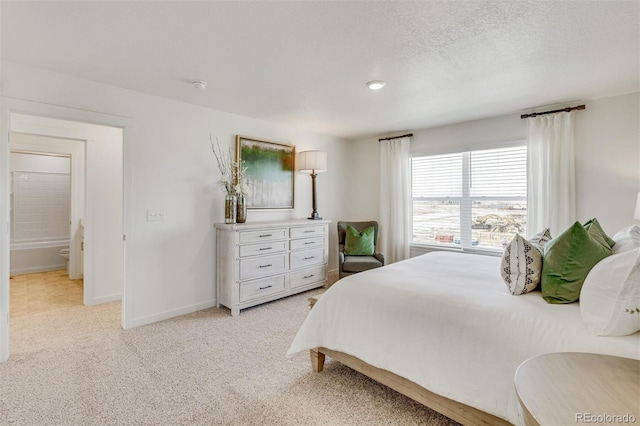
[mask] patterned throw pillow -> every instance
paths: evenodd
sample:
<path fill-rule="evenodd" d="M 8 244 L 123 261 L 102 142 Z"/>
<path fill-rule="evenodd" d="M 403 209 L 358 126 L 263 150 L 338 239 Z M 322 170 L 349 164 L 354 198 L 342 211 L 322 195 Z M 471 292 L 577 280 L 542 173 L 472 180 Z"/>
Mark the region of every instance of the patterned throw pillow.
<path fill-rule="evenodd" d="M 512 295 L 520 295 L 525 294 L 535 289 L 539 283 L 541 275 L 544 246 L 551 238 L 548 228 L 535 236 L 531 240 L 527 240 L 518 234 L 513 238 L 510 244 L 506 247 L 502 258 L 501 267 L 501 275 Z"/>

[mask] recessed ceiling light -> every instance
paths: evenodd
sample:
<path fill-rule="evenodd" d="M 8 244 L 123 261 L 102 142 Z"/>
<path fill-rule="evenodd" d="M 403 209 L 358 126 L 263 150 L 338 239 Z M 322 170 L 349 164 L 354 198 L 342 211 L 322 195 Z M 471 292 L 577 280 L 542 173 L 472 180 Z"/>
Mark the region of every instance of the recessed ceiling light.
<path fill-rule="evenodd" d="M 198 80 L 192 80 L 191 83 L 193 87 L 199 90 L 204 90 L 207 84 L 206 82 Z"/>
<path fill-rule="evenodd" d="M 381 80 L 374 80 L 366 83 L 366 85 L 369 89 L 374 90 L 378 90 L 385 86 L 386 82 L 385 82 Z"/>

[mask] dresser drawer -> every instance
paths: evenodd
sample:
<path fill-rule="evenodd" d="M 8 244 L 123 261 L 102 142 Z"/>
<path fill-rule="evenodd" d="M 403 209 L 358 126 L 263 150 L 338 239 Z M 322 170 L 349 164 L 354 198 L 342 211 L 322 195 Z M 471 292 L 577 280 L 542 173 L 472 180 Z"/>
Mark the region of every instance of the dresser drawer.
<path fill-rule="evenodd" d="M 259 244 L 241 245 L 239 249 L 240 257 L 244 257 L 256 255 L 263 255 L 273 253 L 282 252 L 287 250 L 287 241 L 273 241 L 271 242 L 266 242 Z"/>
<path fill-rule="evenodd" d="M 215 277 L 216 305 L 230 308 L 232 316 L 237 316 L 244 309 L 314 288 L 320 287 L 327 282 L 329 248 L 329 220 L 292 219 L 286 220 L 255 222 L 240 225 L 216 223 L 216 273 Z"/>
<path fill-rule="evenodd" d="M 252 258 L 240 259 L 240 279 L 242 280 L 261 277 L 284 272 L 288 269 L 287 260 L 287 253 L 281 253 L 283 254 L 268 256 L 263 256 Z"/>
<path fill-rule="evenodd" d="M 290 273 L 290 287 L 294 288 L 303 286 L 317 282 L 324 281 L 326 278 L 326 267 L 323 265 Z"/>
<path fill-rule="evenodd" d="M 285 275 L 268 278 L 263 280 L 252 281 L 247 283 L 242 283 L 240 286 L 240 292 L 239 299 L 241 303 L 271 295 L 285 290 Z"/>
<path fill-rule="evenodd" d="M 325 262 L 325 252 L 324 248 L 317 248 L 319 249 L 302 250 L 294 252 L 291 252 L 291 269 L 299 268 L 313 265 L 323 263 Z"/>
<path fill-rule="evenodd" d="M 239 241 L 241 244 L 248 243 L 255 243 L 259 242 L 279 240 L 287 238 L 287 228 L 273 228 L 275 229 L 270 229 L 258 231 L 243 231 L 239 233 Z"/>
<path fill-rule="evenodd" d="M 314 225 L 316 226 L 295 227 L 290 229 L 290 238 L 300 238 L 317 236 L 322 235 L 327 235 L 327 226 L 321 225 Z"/>
<path fill-rule="evenodd" d="M 317 247 L 323 247 L 326 241 L 325 237 L 317 237 L 315 238 L 307 238 L 295 240 L 290 240 L 290 250 L 307 249 Z"/>

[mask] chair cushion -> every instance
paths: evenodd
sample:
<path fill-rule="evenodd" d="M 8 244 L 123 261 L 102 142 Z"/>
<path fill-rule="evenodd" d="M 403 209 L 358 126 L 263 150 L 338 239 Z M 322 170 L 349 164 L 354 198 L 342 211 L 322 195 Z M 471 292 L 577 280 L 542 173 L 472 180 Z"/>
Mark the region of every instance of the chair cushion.
<path fill-rule="evenodd" d="M 377 268 L 383 266 L 381 262 L 373 256 L 352 256 L 346 255 L 343 265 L 343 271 L 348 272 L 361 272 L 370 269 Z"/>
<path fill-rule="evenodd" d="M 345 242 L 344 251 L 346 255 L 362 255 L 369 256 L 373 255 L 375 251 L 374 240 L 375 229 L 373 225 L 366 228 L 361 232 L 359 232 L 352 226 L 348 225 L 346 229 Z"/>

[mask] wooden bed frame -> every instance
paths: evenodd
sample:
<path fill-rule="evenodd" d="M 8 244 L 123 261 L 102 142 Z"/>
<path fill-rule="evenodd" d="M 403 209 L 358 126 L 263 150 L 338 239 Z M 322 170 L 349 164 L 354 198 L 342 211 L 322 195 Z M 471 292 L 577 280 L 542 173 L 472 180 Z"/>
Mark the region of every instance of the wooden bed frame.
<path fill-rule="evenodd" d="M 512 425 L 508 421 L 434 393 L 405 378 L 399 376 L 391 372 L 371 365 L 353 356 L 322 347 L 310 350 L 312 367 L 315 372 L 321 372 L 324 366 L 325 355 L 367 376 L 424 405 L 464 425 L 485 425 L 489 426 L 506 425 Z"/>

